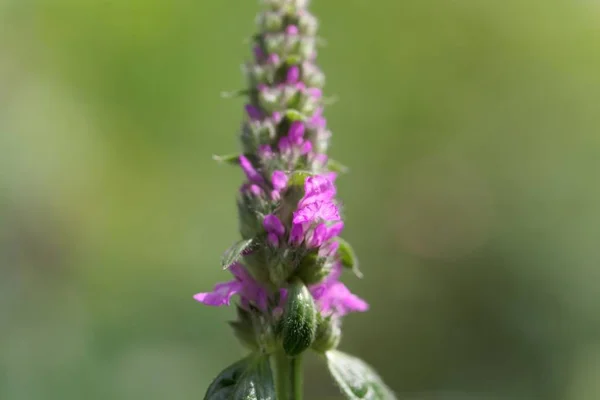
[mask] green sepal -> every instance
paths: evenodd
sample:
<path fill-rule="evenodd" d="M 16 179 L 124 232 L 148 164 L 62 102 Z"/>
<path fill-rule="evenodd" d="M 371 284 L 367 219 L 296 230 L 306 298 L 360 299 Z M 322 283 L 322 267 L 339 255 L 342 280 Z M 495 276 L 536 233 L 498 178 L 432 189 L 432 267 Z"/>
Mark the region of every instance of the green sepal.
<path fill-rule="evenodd" d="M 241 240 L 237 242 L 226 251 L 223 256 L 221 262 L 223 269 L 226 269 L 230 266 L 236 262 L 243 256 L 243 252 L 251 247 L 254 239 L 244 239 L 246 240 Z"/>
<path fill-rule="evenodd" d="M 359 268 L 359 264 L 358 259 L 351 245 L 346 241 L 339 237 L 336 239 L 339 244 L 339 247 L 337 252 L 340 261 L 343 267 L 353 270 L 351 271 L 358 277 L 362 279 L 363 275 Z"/>
<path fill-rule="evenodd" d="M 274 385 L 270 367 L 267 356 L 255 354 L 249 356 L 233 364 L 220 373 L 210 385 L 205 395 L 204 400 L 276 400 Z"/>
<path fill-rule="evenodd" d="M 307 285 L 311 285 L 319 283 L 330 273 L 331 269 L 326 263 L 328 259 L 321 257 L 319 257 L 315 249 L 304 256 L 300 261 L 296 269 L 295 275 L 303 281 Z"/>
<path fill-rule="evenodd" d="M 253 90 L 251 89 L 242 89 L 238 90 L 232 91 L 227 91 L 221 92 L 221 97 L 228 99 L 244 96 L 251 94 Z"/>
<path fill-rule="evenodd" d="M 259 350 L 259 347 L 253 322 L 251 312 L 244 309 L 237 305 L 237 320 L 228 322 L 233 330 L 235 335 L 242 344 L 247 348 L 253 351 Z"/>
<path fill-rule="evenodd" d="M 331 374 L 344 395 L 348 400 L 396 400 L 396 396 L 392 391 L 382 380 L 372 367 L 360 359 L 336 350 L 331 350 L 326 353 L 327 364 Z"/>
<path fill-rule="evenodd" d="M 239 380 L 233 393 L 232 400 L 276 400 L 276 394 L 268 356 L 263 355 L 254 356 L 245 372 Z"/>
<path fill-rule="evenodd" d="M 337 161 L 333 159 L 329 159 L 327 163 L 327 169 L 330 171 L 341 173 L 347 173 L 349 169 L 348 167 Z"/>
<path fill-rule="evenodd" d="M 237 153 L 234 154 L 220 155 L 214 155 L 212 156 L 213 160 L 214 160 L 220 163 L 224 163 L 234 165 L 239 165 L 240 161 L 239 162 L 241 154 Z"/>

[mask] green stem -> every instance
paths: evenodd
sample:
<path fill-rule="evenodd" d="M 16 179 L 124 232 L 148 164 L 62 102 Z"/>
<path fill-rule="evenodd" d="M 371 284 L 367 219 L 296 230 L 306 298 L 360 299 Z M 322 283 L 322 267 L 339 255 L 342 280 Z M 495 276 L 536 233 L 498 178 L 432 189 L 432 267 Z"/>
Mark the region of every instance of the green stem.
<path fill-rule="evenodd" d="M 272 354 L 270 360 L 275 386 L 277 400 L 293 400 L 290 396 L 291 391 L 290 368 L 290 361 L 282 349 L 279 349 Z"/>
<path fill-rule="evenodd" d="M 271 355 L 270 361 L 275 385 L 277 400 L 303 400 L 303 379 L 302 360 L 300 356 L 293 358 L 289 358 L 281 348 Z"/>
<path fill-rule="evenodd" d="M 291 380 L 291 400 L 302 400 L 303 396 L 303 379 L 302 360 L 301 355 L 299 355 L 292 359 L 291 360 L 291 366 L 290 370 Z"/>

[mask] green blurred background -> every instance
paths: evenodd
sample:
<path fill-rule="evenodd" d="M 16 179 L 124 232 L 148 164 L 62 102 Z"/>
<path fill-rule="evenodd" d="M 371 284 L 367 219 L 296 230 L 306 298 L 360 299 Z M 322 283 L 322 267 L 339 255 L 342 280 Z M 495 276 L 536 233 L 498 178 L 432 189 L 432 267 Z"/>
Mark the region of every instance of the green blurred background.
<path fill-rule="evenodd" d="M 600 157 L 600 3 L 594 1 L 522 0 L 313 0 L 327 43 L 319 58 L 328 78 L 327 92 L 341 100 L 326 111 L 334 135 L 332 155 L 352 168 L 338 183 L 347 218 L 346 236 L 361 258 L 364 280 L 347 276 L 346 283 L 372 304 L 370 313 L 346 317 L 342 349 L 367 359 L 405 400 L 515 399 L 584 400 L 600 398 L 600 250 L 600 191 L 597 184 Z M 200 399 L 213 376 L 243 354 L 225 322 L 233 317 L 233 310 L 202 307 L 191 296 L 229 278 L 219 267 L 220 254 L 238 237 L 234 198 L 242 178 L 240 171 L 213 163 L 210 155 L 236 151 L 243 99 L 222 100 L 219 92 L 244 87 L 239 65 L 251 54 L 244 39 L 253 34 L 256 0 L 0 0 L 0 400 L 115 399 Z M 307 399 L 339 399 L 318 358 L 307 363 Z"/>

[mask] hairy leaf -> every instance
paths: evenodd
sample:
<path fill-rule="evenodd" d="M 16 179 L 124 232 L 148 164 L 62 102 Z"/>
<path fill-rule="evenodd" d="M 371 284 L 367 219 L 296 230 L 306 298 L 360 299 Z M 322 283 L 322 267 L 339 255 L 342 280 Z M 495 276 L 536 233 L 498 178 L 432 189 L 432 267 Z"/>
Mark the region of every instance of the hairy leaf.
<path fill-rule="evenodd" d="M 336 350 L 331 350 L 326 353 L 327 362 L 329 370 L 344 395 L 350 400 L 395 400 L 396 397 L 389 387 L 385 385 L 377 373 L 367 364 L 363 361 L 357 358 Z"/>

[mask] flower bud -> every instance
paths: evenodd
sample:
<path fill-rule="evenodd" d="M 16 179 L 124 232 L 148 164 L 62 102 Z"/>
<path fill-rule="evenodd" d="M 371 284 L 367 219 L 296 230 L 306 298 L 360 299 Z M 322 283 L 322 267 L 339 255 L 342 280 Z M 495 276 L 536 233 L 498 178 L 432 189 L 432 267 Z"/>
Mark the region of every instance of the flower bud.
<path fill-rule="evenodd" d="M 311 348 L 318 352 L 325 353 L 325 352 L 336 348 L 339 344 L 341 340 L 341 328 L 340 319 L 329 317 L 324 318 L 319 315 L 318 320 L 318 324 L 314 341 Z"/>
<path fill-rule="evenodd" d="M 313 298 L 308 289 L 299 279 L 289 285 L 287 298 L 281 323 L 281 332 L 283 348 L 285 352 L 288 356 L 297 356 L 310 347 L 314 340 L 317 326 L 317 310 Z"/>

